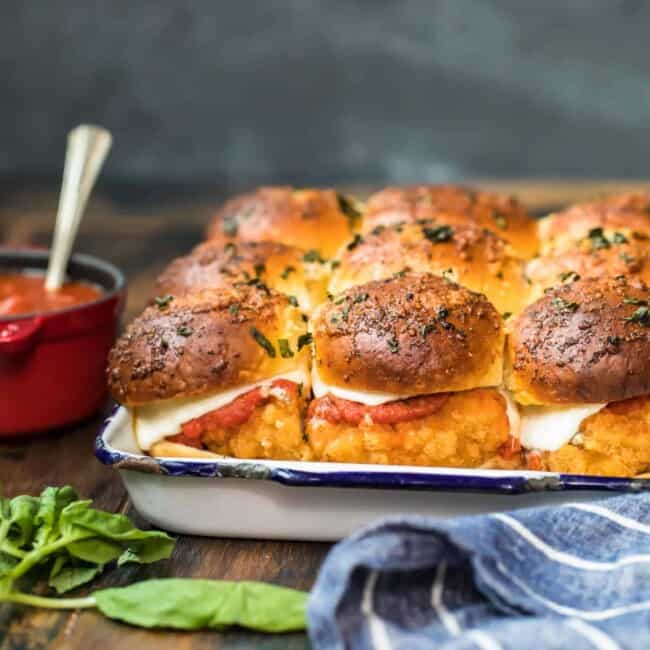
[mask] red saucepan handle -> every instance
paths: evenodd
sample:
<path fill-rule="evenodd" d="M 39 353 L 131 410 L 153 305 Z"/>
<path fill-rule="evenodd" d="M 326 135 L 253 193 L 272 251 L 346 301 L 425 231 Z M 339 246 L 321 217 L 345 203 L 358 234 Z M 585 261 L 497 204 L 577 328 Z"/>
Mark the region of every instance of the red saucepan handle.
<path fill-rule="evenodd" d="M 6 322 L 0 322 L 0 355 L 5 354 L 11 354 L 28 351 L 35 343 L 40 329 L 42 325 L 43 320 L 41 316 L 36 317 Z"/>

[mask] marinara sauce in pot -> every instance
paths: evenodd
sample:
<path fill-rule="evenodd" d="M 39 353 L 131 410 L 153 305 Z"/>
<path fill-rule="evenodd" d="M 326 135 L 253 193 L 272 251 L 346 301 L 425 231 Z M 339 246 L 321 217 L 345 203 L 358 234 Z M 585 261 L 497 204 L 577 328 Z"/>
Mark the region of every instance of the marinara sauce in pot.
<path fill-rule="evenodd" d="M 126 295 L 124 276 L 113 266 L 96 258 L 84 255 L 73 255 L 68 265 L 66 282 L 60 290 L 52 293 L 45 290 L 44 282 L 48 261 L 48 251 L 0 248 L 0 438 L 53 429 L 76 422 L 93 414 L 106 402 L 105 364 L 108 352 L 115 338 Z"/>
<path fill-rule="evenodd" d="M 0 273 L 0 316 L 4 316 L 37 313 L 44 313 L 76 306 L 96 301 L 102 296 L 103 292 L 101 288 L 86 282 L 67 282 L 58 291 L 49 291 L 45 289 L 44 276 L 31 274 L 6 274 Z"/>

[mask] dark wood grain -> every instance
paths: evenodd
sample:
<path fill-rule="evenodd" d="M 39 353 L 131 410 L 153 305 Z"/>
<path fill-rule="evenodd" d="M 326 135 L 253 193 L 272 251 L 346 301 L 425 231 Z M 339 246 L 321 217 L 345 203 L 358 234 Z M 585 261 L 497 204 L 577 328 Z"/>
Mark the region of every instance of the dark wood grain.
<path fill-rule="evenodd" d="M 75 250 L 100 256 L 123 268 L 129 281 L 127 319 L 138 313 L 156 275 L 170 259 L 184 252 L 200 240 L 210 213 L 227 192 L 202 192 L 125 187 L 100 189 L 90 204 Z M 145 631 L 107 621 L 93 612 L 73 613 L 53 613 L 0 605 L 0 650 L 130 647 L 146 650 L 222 648 L 306 648 L 309 644 L 304 634 L 265 636 L 238 631 L 185 634 Z M 256 579 L 309 590 L 329 545 L 319 544 L 197 538 L 182 536 L 170 560 L 146 567 L 128 567 L 112 570 L 98 582 L 103 586 L 122 584 L 149 577 L 176 576 L 234 579 Z M 99 507 L 137 517 L 116 474 L 95 461 L 91 448 L 101 415 L 76 426 L 37 437 L 0 443 L 0 482 L 6 494 L 37 493 L 46 485 L 72 484 L 83 495 L 94 499 Z M 54 189 L 14 183 L 0 185 L 0 244 L 48 246 L 57 199 Z M 614 182 L 551 183 L 515 182 L 483 183 L 487 186 L 517 195 L 540 214 L 569 201 L 582 200 L 599 192 L 640 187 L 639 183 L 625 184 Z"/>

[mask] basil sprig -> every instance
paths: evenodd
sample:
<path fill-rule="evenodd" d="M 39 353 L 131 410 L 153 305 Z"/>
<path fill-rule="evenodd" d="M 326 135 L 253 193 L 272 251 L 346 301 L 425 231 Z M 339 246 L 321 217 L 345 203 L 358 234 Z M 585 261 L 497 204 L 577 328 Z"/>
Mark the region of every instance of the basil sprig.
<path fill-rule="evenodd" d="M 0 602 L 20 589 L 21 579 L 36 566 L 47 569 L 48 585 L 59 593 L 63 593 L 88 582 L 102 571 L 106 564 L 115 561 L 120 565 L 127 563 L 149 563 L 170 557 L 174 544 L 173 538 L 163 532 L 140 530 L 125 516 L 92 509 L 88 500 L 80 500 L 72 487 L 46 488 L 39 497 L 19 496 L 12 499 L 0 498 Z"/>
<path fill-rule="evenodd" d="M 44 574 L 49 586 L 60 595 L 87 583 L 103 571 L 107 564 L 146 563 L 168 558 L 172 552 L 175 540 L 164 532 L 139 530 L 127 517 L 91 508 L 91 501 L 80 500 L 72 487 L 46 488 L 39 497 L 19 496 L 12 499 L 0 498 L 0 602 L 58 609 L 96 608 L 106 617 L 142 627 L 193 630 L 204 628 L 221 629 L 230 625 L 238 625 L 265 632 L 285 632 L 305 629 L 307 593 L 263 583 L 171 578 L 147 580 L 128 586 L 98 590 L 88 596 L 61 598 L 37 595 L 23 590 L 26 584 L 32 584 Z"/>
<path fill-rule="evenodd" d="M 219 629 L 232 625 L 237 625 L 260 631 L 274 633 L 304 630 L 306 626 L 306 609 L 307 593 L 283 587 L 257 582 L 167 578 L 143 581 L 127 587 L 107 589 L 95 592 L 94 597 L 97 608 L 107 617 L 142 627 L 150 628 L 155 627 L 195 630 L 206 628 Z"/>

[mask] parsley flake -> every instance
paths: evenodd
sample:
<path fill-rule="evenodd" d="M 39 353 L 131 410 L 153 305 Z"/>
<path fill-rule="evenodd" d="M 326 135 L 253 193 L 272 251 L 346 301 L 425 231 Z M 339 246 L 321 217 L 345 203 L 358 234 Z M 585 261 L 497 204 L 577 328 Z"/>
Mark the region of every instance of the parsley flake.
<path fill-rule="evenodd" d="M 293 265 L 288 265 L 290 266 L 285 267 L 280 276 L 283 280 L 284 280 L 288 279 L 289 275 L 297 270 L 296 269 Z"/>
<path fill-rule="evenodd" d="M 493 214 L 493 218 L 497 226 L 501 229 L 506 229 L 508 224 L 507 225 L 507 220 L 505 216 L 500 212 L 498 210 L 494 210 Z"/>
<path fill-rule="evenodd" d="M 448 241 L 453 238 L 453 231 L 451 227 L 446 225 L 431 228 L 425 227 L 423 229 L 423 233 L 426 238 L 433 243 L 440 243 Z"/>
<path fill-rule="evenodd" d="M 304 262 L 317 262 L 323 265 L 326 261 L 321 255 L 319 251 L 315 249 L 312 249 L 305 252 L 302 258 Z"/>
<path fill-rule="evenodd" d="M 304 334 L 299 336 L 297 342 L 297 350 L 300 351 L 304 347 L 311 344 L 313 340 L 312 333 L 308 332 Z"/>
<path fill-rule="evenodd" d="M 594 250 L 605 249 L 610 248 L 610 242 L 605 236 L 603 232 L 603 228 L 599 227 L 590 229 L 588 233 L 588 237 L 591 243 L 592 252 Z"/>
<path fill-rule="evenodd" d="M 343 214 L 347 217 L 351 228 L 357 224 L 361 217 L 361 212 L 357 207 L 356 202 L 351 198 L 341 193 L 337 193 L 337 199 L 339 208 Z"/>
<path fill-rule="evenodd" d="M 222 224 L 222 229 L 225 234 L 230 237 L 236 236 L 238 229 L 238 224 L 236 218 L 225 218 Z"/>
<path fill-rule="evenodd" d="M 580 279 L 581 276 L 576 272 L 571 270 L 560 273 L 559 276 L 560 280 L 563 282 L 569 281 L 574 282 Z"/>
<path fill-rule="evenodd" d="M 449 283 L 454 281 L 455 273 L 454 274 L 454 269 L 450 267 L 442 271 L 442 279 Z"/>
<path fill-rule="evenodd" d="M 361 235 L 357 233 L 354 237 L 352 241 L 348 243 L 346 248 L 350 251 L 353 250 L 363 242 L 363 239 Z"/>
<path fill-rule="evenodd" d="M 623 303 L 628 304 L 645 306 L 649 305 L 647 300 L 640 299 L 633 297 L 624 297 L 623 302 Z"/>
<path fill-rule="evenodd" d="M 282 338 L 278 340 L 278 347 L 282 358 L 290 358 L 294 356 L 294 354 L 291 350 L 289 342 L 287 339 Z"/>
<path fill-rule="evenodd" d="M 579 307 L 578 303 L 572 301 L 568 301 L 560 297 L 557 297 L 553 299 L 552 303 L 556 310 L 560 312 L 567 312 L 572 313 L 576 311 Z"/>
<path fill-rule="evenodd" d="M 273 345 L 265 335 L 252 325 L 249 329 L 249 333 L 252 337 L 266 352 L 269 357 L 274 358 L 276 357 L 276 351 Z"/>
<path fill-rule="evenodd" d="M 174 299 L 173 295 L 168 294 L 161 297 L 154 297 L 154 301 L 159 310 L 163 311 L 167 308 Z"/>
<path fill-rule="evenodd" d="M 638 323 L 646 327 L 650 327 L 650 308 L 647 306 L 640 306 L 633 314 L 625 319 L 626 321 L 631 322 Z"/>

